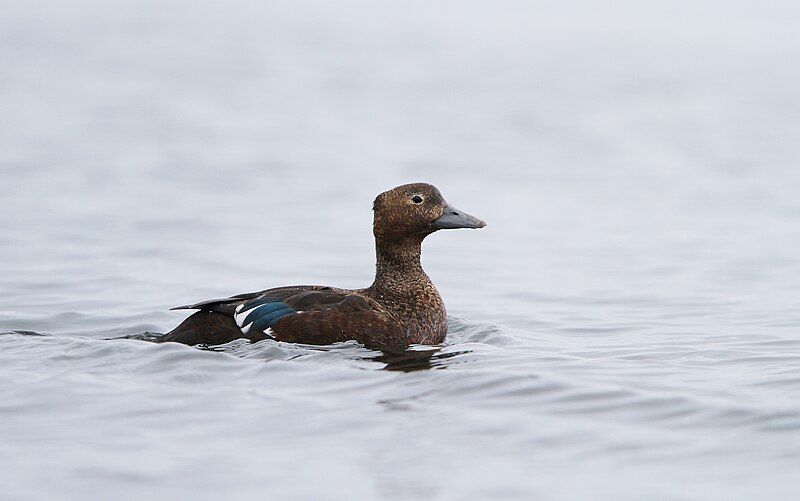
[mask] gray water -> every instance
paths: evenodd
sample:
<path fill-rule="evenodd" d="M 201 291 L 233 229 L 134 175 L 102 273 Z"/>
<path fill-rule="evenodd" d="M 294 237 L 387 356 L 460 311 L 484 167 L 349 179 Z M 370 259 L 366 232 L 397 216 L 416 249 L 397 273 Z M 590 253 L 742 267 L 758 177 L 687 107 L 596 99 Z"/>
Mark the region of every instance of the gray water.
<path fill-rule="evenodd" d="M 797 2 L 581 2 L 547 2 L 2 2 L 0 41 L 0 479 L 2 499 L 353 499 L 357 498 L 716 499 L 787 499 L 800 497 L 800 50 Z M 488 221 L 484 230 L 442 232 L 427 239 L 422 262 L 447 302 L 451 330 L 443 348 L 388 355 L 348 343 L 326 347 L 236 342 L 209 350 L 115 338 L 166 333 L 186 316 L 167 308 L 188 302 L 300 282 L 360 288 L 372 279 L 371 201 L 382 190 L 410 181 L 431 181 L 455 205 Z"/>

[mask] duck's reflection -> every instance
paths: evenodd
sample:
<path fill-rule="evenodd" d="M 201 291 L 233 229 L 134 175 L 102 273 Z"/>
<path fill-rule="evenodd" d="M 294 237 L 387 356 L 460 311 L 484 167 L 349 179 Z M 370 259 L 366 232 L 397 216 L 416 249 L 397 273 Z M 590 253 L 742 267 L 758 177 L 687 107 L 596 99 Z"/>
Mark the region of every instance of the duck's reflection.
<path fill-rule="evenodd" d="M 374 357 L 370 357 L 371 360 L 387 364 L 381 369 L 392 371 L 410 372 L 422 370 L 439 369 L 443 369 L 447 367 L 445 360 L 463 354 L 469 353 L 469 351 L 458 351 L 442 352 L 442 347 L 432 348 L 427 347 L 423 349 L 391 350 L 386 349 L 381 350 L 381 354 Z"/>

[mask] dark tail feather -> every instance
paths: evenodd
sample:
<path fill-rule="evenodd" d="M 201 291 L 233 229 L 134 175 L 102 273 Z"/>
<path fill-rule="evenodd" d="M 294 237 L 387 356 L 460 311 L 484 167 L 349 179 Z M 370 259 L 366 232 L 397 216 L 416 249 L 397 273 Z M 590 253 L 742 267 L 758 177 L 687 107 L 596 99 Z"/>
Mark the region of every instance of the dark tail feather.
<path fill-rule="evenodd" d="M 195 345 L 199 344 L 212 345 L 224 344 L 237 339 L 244 338 L 255 341 L 269 338 L 261 332 L 252 332 L 245 335 L 235 322 L 233 318 L 224 314 L 212 312 L 198 311 L 190 316 L 170 332 L 159 338 L 155 342 L 175 342 L 190 345 Z M 174 309 L 187 309 L 187 307 L 179 307 Z"/>
<path fill-rule="evenodd" d="M 214 310 L 219 306 L 234 303 L 240 302 L 257 297 L 260 293 L 257 292 L 253 293 L 249 293 L 241 294 L 226 298 L 213 299 L 201 301 L 193 304 L 178 306 L 169 309 L 171 310 L 183 310 L 188 309 L 205 310 L 209 311 Z"/>

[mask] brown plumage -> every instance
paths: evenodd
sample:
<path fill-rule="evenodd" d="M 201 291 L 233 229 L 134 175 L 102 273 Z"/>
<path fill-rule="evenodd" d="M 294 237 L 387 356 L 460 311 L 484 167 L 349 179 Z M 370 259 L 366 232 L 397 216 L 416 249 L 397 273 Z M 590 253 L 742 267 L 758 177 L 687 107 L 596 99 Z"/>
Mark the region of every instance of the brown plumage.
<path fill-rule="evenodd" d="M 381 194 L 375 199 L 373 231 L 376 245 L 376 275 L 372 285 L 363 289 L 349 290 L 323 286 L 297 286 L 281 287 L 173 308 L 200 310 L 189 317 L 171 332 L 160 338 L 158 342 L 177 342 L 187 344 L 220 344 L 240 338 L 256 341 L 267 338 L 309 344 L 327 344 L 354 339 L 365 345 L 380 347 L 404 347 L 410 344 L 439 344 L 444 340 L 447 330 L 445 306 L 438 292 L 420 265 L 421 243 L 426 236 L 440 229 L 455 228 L 482 228 L 485 223 L 450 206 L 435 187 L 423 182 L 399 186 Z"/>

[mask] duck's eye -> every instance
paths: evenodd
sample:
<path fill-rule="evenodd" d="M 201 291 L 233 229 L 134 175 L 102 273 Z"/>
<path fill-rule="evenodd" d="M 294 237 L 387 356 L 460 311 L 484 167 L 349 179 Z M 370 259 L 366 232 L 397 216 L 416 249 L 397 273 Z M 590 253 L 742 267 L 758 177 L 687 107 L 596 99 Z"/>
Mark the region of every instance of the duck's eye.
<path fill-rule="evenodd" d="M 416 204 L 419 204 L 423 202 L 423 198 L 421 196 L 417 195 L 416 195 L 412 197 L 412 201 Z"/>

